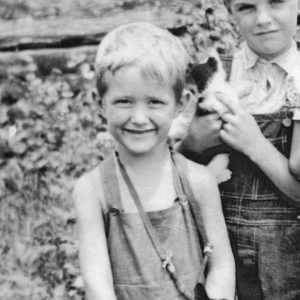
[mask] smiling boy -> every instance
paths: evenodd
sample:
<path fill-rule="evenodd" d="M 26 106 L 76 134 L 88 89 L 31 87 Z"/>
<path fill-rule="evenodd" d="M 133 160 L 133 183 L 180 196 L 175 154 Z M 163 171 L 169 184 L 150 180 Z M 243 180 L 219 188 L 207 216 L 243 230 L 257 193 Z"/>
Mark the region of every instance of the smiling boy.
<path fill-rule="evenodd" d="M 101 164 L 82 176 L 75 184 L 74 197 L 78 224 L 81 272 L 85 283 L 87 299 L 96 300 L 143 300 L 178 300 L 195 299 L 194 291 L 196 284 L 203 281 L 205 261 L 202 257 L 201 244 L 213 244 L 213 250 L 208 259 L 205 286 L 208 296 L 212 299 L 234 299 L 235 281 L 235 271 L 234 262 L 227 233 L 216 182 L 212 174 L 203 166 L 198 165 L 171 151 L 167 143 L 168 133 L 172 122 L 182 109 L 187 95 L 183 90 L 188 62 L 188 56 L 180 41 L 168 31 L 147 23 L 142 22 L 124 25 L 113 30 L 101 42 L 98 49 L 96 62 L 97 86 L 107 123 L 108 130 L 116 142 L 116 151 L 112 152 Z"/>

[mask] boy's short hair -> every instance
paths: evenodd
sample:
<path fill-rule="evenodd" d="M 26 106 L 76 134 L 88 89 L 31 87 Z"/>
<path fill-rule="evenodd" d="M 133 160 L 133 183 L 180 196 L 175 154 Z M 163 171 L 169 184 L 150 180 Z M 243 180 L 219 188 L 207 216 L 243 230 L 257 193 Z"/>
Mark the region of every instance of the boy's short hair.
<path fill-rule="evenodd" d="M 181 43 L 179 39 L 166 30 L 158 27 L 149 23 L 139 22 L 121 26 L 115 29 L 105 36 L 99 45 L 96 57 L 95 66 L 98 92 L 101 98 L 105 94 L 107 87 L 104 78 L 105 71 L 110 71 L 114 74 L 119 69 L 126 66 L 132 66 L 140 68 L 141 74 L 147 78 L 154 79 L 164 83 L 172 85 L 175 95 L 176 101 L 180 101 L 185 80 L 185 75 L 188 64 L 188 56 L 187 52 Z"/>

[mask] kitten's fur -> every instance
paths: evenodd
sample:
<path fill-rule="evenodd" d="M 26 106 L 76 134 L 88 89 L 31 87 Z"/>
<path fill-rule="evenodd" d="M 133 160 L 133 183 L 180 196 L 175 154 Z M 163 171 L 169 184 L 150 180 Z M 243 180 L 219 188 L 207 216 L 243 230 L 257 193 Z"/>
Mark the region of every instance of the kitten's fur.
<path fill-rule="evenodd" d="M 195 115 L 199 116 L 214 112 L 221 115 L 228 110 L 227 107 L 216 98 L 216 93 L 220 92 L 226 96 L 226 98 L 237 103 L 239 100 L 239 93 L 233 89 L 226 80 L 226 73 L 223 68 L 222 63 L 218 54 L 215 50 L 210 50 L 208 59 L 203 63 L 193 65 L 187 79 L 190 86 L 194 87 L 194 91 L 195 97 L 191 97 L 182 113 L 174 120 L 168 135 L 170 143 L 173 144 L 183 139 L 187 133 L 190 125 Z M 214 156 L 207 166 L 217 178 L 218 183 L 226 181 L 231 178 L 231 171 L 227 169 L 229 161 L 229 154 L 221 153 Z M 250 86 L 247 91 L 242 92 L 246 94 L 249 93 Z"/>

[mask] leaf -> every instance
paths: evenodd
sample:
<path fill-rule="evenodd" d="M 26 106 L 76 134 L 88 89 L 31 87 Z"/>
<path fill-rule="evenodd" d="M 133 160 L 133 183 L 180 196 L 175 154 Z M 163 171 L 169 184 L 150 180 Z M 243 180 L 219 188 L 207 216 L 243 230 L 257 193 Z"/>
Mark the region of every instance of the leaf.
<path fill-rule="evenodd" d="M 17 192 L 19 191 L 19 187 L 17 181 L 11 178 L 4 178 L 4 180 L 5 188 L 6 188 L 11 191 L 13 192 Z"/>
<path fill-rule="evenodd" d="M 61 209 L 63 208 L 57 207 L 52 207 L 51 209 L 51 213 L 52 215 L 57 216 L 65 222 L 71 217 L 71 213 L 68 211 Z"/>
<path fill-rule="evenodd" d="M 37 255 L 45 254 L 50 252 L 54 252 L 56 251 L 56 247 L 55 245 L 47 244 L 46 245 L 40 246 L 38 246 L 34 248 L 36 252 L 37 253 L 39 254 Z"/>
<path fill-rule="evenodd" d="M 75 94 L 71 91 L 65 91 L 62 93 L 62 97 L 67 98 L 72 98 L 74 95 Z"/>
<path fill-rule="evenodd" d="M 38 169 L 36 170 L 41 169 L 48 165 L 48 160 L 44 158 L 45 159 L 42 159 L 38 160 L 35 166 L 35 168 Z"/>
<path fill-rule="evenodd" d="M 80 288 L 84 288 L 84 283 L 81 275 L 79 275 L 79 277 L 78 275 L 72 284 L 73 287 L 80 289 Z"/>
<path fill-rule="evenodd" d="M 58 300 L 64 300 L 65 288 L 64 284 L 59 284 L 61 285 L 56 286 L 53 291 L 53 299 Z"/>
<path fill-rule="evenodd" d="M 75 268 L 72 264 L 68 263 L 67 262 L 64 266 L 64 270 L 65 268 L 69 274 L 73 275 L 77 275 L 79 272 L 79 268 Z"/>
<path fill-rule="evenodd" d="M 65 251 L 66 255 L 69 257 L 73 256 L 78 254 L 78 250 L 77 246 L 73 245 L 69 243 L 64 243 L 66 244 L 62 244 L 61 247 L 62 250 Z M 79 270 L 75 271 L 78 272 L 78 271 Z"/>
<path fill-rule="evenodd" d="M 10 144 L 12 151 L 16 154 L 20 155 L 25 153 L 28 147 L 26 143 L 18 141 L 13 142 L 15 143 Z"/>
<path fill-rule="evenodd" d="M 3 124 L 8 121 L 7 110 L 8 112 L 8 107 L 5 105 L 1 105 L 0 108 L 0 125 Z"/>

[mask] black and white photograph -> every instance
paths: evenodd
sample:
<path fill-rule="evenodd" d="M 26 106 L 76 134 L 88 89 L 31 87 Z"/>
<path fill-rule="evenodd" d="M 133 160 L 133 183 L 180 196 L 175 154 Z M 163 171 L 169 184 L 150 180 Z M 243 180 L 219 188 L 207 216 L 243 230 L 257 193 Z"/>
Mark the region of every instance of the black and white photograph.
<path fill-rule="evenodd" d="M 0 0 L 0 300 L 300 300 L 300 0 Z"/>

